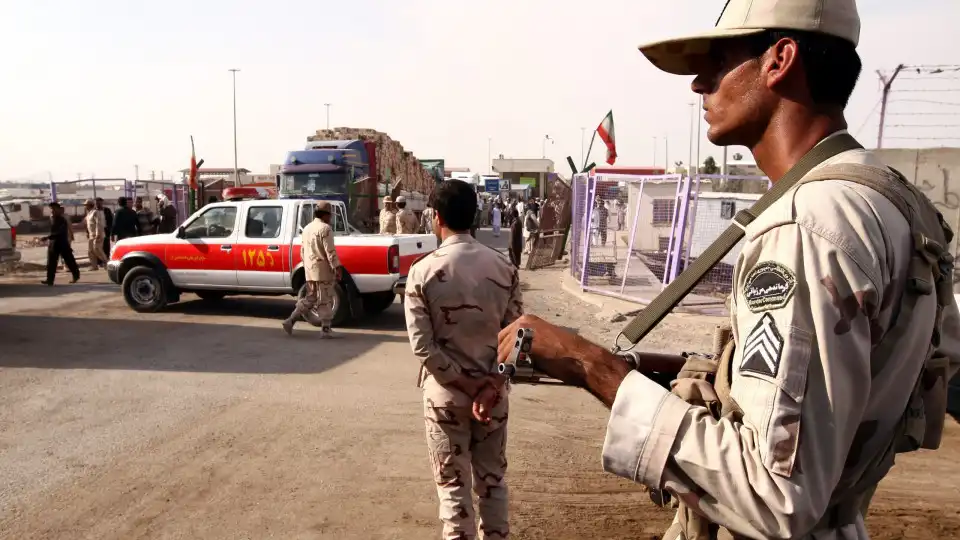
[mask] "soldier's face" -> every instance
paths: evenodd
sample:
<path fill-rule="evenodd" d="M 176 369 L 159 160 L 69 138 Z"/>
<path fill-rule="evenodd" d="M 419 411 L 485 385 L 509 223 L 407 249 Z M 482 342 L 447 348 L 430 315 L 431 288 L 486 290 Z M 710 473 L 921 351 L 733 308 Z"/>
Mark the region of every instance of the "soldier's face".
<path fill-rule="evenodd" d="M 438 242 L 442 239 L 440 230 L 441 228 L 441 224 L 440 220 L 439 213 L 433 211 L 432 222 L 432 226 L 434 234 L 438 238 Z"/>
<path fill-rule="evenodd" d="M 765 86 L 763 78 L 765 63 L 764 57 L 758 58 L 751 56 L 745 44 L 737 40 L 717 40 L 712 47 L 710 56 L 695 68 L 698 74 L 691 85 L 692 90 L 703 97 L 704 120 L 708 123 L 707 138 L 717 146 L 740 145 L 751 147 L 758 141 L 768 127 L 773 105 L 769 91 Z"/>

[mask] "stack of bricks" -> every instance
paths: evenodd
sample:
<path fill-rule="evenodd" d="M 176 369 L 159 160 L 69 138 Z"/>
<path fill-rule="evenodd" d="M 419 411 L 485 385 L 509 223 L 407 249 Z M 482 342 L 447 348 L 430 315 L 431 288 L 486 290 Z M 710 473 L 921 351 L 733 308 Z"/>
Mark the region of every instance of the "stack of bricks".
<path fill-rule="evenodd" d="M 381 181 L 389 178 L 391 195 L 396 196 L 402 190 L 413 193 L 417 192 L 428 198 L 432 193 L 435 186 L 435 181 L 428 171 L 423 168 L 418 160 L 398 142 L 392 139 L 386 134 L 372 129 L 360 128 L 338 127 L 317 130 L 316 135 L 308 136 L 308 141 L 323 141 L 356 140 L 373 141 L 376 145 L 376 149 L 378 174 Z"/>

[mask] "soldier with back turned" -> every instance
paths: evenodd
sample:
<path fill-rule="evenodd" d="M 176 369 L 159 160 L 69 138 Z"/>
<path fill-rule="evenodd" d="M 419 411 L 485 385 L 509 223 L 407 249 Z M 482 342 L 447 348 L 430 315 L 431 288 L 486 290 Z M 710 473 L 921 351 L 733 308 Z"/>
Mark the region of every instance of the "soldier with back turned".
<path fill-rule="evenodd" d="M 470 234 L 477 206 L 476 194 L 468 183 L 451 179 L 436 188 L 434 202 L 435 210 L 433 228 L 441 242 L 437 250 L 411 266 L 405 292 L 404 307 L 411 348 L 421 364 L 420 385 L 422 389 L 427 443 L 440 504 L 444 539 L 478 538 L 470 487 L 478 496 L 480 538 L 507 538 L 509 534 L 507 486 L 504 476 L 507 464 L 505 452 L 508 408 L 507 389 L 495 392 L 489 422 L 483 423 L 473 419 L 471 409 L 474 398 L 483 390 L 489 392 L 496 387 L 490 374 L 496 367 L 497 337 L 499 330 L 522 314 L 522 299 L 517 271 L 500 253 L 478 242 Z"/>

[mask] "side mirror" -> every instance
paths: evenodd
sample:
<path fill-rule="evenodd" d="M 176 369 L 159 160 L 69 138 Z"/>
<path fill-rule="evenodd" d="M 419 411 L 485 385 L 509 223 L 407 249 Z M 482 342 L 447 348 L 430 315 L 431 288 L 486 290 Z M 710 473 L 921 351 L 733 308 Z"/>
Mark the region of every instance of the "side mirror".
<path fill-rule="evenodd" d="M 184 226 L 179 226 L 176 233 L 176 237 L 179 238 L 184 238 L 185 236 L 185 230 Z"/>

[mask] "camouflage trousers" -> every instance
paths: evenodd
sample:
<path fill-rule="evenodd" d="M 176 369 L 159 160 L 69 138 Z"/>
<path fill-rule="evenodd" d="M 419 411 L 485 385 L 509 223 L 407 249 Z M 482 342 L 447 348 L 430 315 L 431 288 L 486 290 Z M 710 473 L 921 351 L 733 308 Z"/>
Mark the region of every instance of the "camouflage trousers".
<path fill-rule="evenodd" d="M 331 327 L 333 318 L 333 300 L 336 293 L 334 282 L 306 281 L 306 295 L 299 299 L 291 318 L 295 319 L 299 317 L 316 326 Z"/>
<path fill-rule="evenodd" d="M 486 425 L 473 420 L 470 407 L 436 407 L 431 399 L 425 397 L 424 408 L 428 452 L 439 499 L 439 517 L 443 524 L 443 540 L 500 539 L 509 538 L 508 505 L 508 492 L 505 480 L 508 400 L 506 396 L 492 411 L 493 420 Z M 478 537 L 471 491 L 478 495 L 479 533 Z"/>

